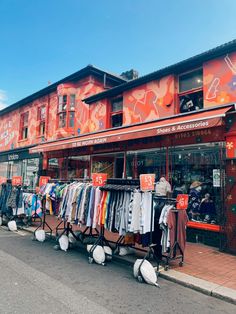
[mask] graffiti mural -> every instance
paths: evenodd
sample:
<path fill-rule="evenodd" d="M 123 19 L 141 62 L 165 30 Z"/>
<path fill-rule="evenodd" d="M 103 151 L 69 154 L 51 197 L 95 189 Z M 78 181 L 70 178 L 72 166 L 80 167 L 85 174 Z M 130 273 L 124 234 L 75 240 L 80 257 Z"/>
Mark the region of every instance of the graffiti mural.
<path fill-rule="evenodd" d="M 161 79 L 157 81 L 152 81 L 145 84 L 134 89 L 124 92 L 124 96 L 123 101 L 124 105 L 124 125 L 127 125 L 137 123 L 144 122 L 157 119 L 168 116 L 174 115 L 174 76 L 169 76 Z"/>
<path fill-rule="evenodd" d="M 232 53 L 225 56 L 208 62 L 204 64 L 203 71 L 204 79 L 204 107 L 208 107 L 231 103 L 236 101 L 236 53 Z"/>
<path fill-rule="evenodd" d="M 82 100 L 91 95 L 96 94 L 100 92 L 104 89 L 102 84 L 94 79 L 88 78 L 75 83 L 60 84 L 57 89 L 57 96 L 63 95 L 67 95 L 69 99 L 69 95 L 74 94 L 76 98 L 75 99 L 75 119 L 74 128 L 68 132 L 68 128 L 63 128 L 57 129 L 57 104 L 58 100 L 56 98 L 56 102 L 50 109 L 50 122 L 52 118 L 54 129 L 50 134 L 54 139 L 57 138 L 66 137 L 72 133 L 76 135 L 82 134 L 99 130 L 99 121 L 97 124 L 97 115 L 92 112 L 90 113 L 90 109 L 89 105 L 82 101 Z M 98 105 L 98 108 L 95 109 L 96 112 L 101 111 L 105 109 L 100 110 L 101 106 L 102 105 Z"/>
<path fill-rule="evenodd" d="M 102 100 L 90 105 L 90 108 L 89 119 L 85 125 L 87 127 L 86 131 L 89 132 L 93 132 L 105 129 L 107 128 L 107 102 L 106 100 Z"/>

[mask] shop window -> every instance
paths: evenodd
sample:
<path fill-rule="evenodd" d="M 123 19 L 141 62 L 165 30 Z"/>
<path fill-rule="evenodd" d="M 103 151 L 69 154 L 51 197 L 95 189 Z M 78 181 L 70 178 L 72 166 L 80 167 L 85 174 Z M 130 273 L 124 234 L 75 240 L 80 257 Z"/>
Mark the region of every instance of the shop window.
<path fill-rule="evenodd" d="M 188 73 L 182 74 L 179 77 L 179 109 L 181 113 L 193 111 L 198 110 L 203 108 L 203 69 L 199 69 Z"/>
<path fill-rule="evenodd" d="M 91 175 L 89 174 L 90 162 L 90 157 L 88 156 L 71 156 L 69 157 L 68 158 L 68 177 L 69 179 L 80 178 L 87 178 Z"/>
<path fill-rule="evenodd" d="M 47 175 L 51 177 L 51 178 L 62 179 L 67 179 L 67 167 L 68 161 L 67 157 L 62 157 L 58 158 L 52 158 L 48 159 L 48 164 Z"/>
<path fill-rule="evenodd" d="M 21 113 L 20 124 L 20 140 L 27 139 L 28 137 L 28 120 L 29 114 L 30 113 L 26 112 L 22 114 Z"/>
<path fill-rule="evenodd" d="M 6 177 L 7 179 L 8 175 L 8 162 L 1 162 L 0 165 L 0 176 L 2 177 Z"/>
<path fill-rule="evenodd" d="M 148 150 L 143 150 L 132 152 L 127 152 L 126 167 L 126 174 L 128 178 L 139 179 L 139 175 L 142 174 L 154 173 L 156 176 L 156 180 L 159 180 L 161 176 L 166 176 L 166 150 L 164 149 L 152 149 Z"/>
<path fill-rule="evenodd" d="M 46 106 L 42 105 L 44 106 L 39 107 L 38 110 L 37 121 L 38 119 L 38 134 L 39 136 L 43 136 L 45 133 L 45 128 L 46 112 Z"/>
<path fill-rule="evenodd" d="M 68 98 L 68 95 L 61 95 L 59 96 L 58 109 L 58 128 L 74 128 L 75 111 L 76 99 L 76 95 L 74 94 L 70 94 Z"/>
<path fill-rule="evenodd" d="M 122 126 L 123 122 L 123 98 L 120 98 L 112 100 L 111 105 L 111 127 L 113 128 L 117 127 Z"/>
<path fill-rule="evenodd" d="M 91 169 L 92 169 L 91 173 L 107 173 L 109 179 L 110 178 L 121 178 L 123 177 L 124 169 L 124 154 L 122 153 L 116 153 L 116 154 L 96 155 L 92 156 L 92 165 Z"/>
<path fill-rule="evenodd" d="M 223 208 L 222 198 L 223 180 L 222 166 L 223 164 L 223 146 L 219 143 L 211 143 L 192 146 L 193 145 L 172 148 L 170 151 L 170 175 L 173 191 L 173 197 L 175 197 L 179 194 L 189 194 L 189 206 L 187 210 L 190 220 L 201 223 L 220 224 L 221 222 L 221 212 Z"/>

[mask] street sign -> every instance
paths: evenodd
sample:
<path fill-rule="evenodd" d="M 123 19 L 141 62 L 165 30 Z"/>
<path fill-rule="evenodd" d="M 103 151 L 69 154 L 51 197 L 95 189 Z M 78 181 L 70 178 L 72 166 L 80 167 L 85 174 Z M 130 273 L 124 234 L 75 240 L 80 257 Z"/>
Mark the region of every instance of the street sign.
<path fill-rule="evenodd" d="M 107 178 L 107 173 L 92 173 L 92 182 L 93 186 L 97 187 L 102 186 L 104 186 L 106 184 Z"/>
<path fill-rule="evenodd" d="M 155 174 L 141 174 L 140 177 L 140 187 L 142 191 L 152 191 L 156 188 L 154 187 L 155 181 Z"/>
<path fill-rule="evenodd" d="M 176 208 L 180 210 L 186 210 L 188 206 L 188 202 L 189 198 L 188 194 L 181 194 L 177 195 L 177 199 L 176 197 L 177 203 Z"/>

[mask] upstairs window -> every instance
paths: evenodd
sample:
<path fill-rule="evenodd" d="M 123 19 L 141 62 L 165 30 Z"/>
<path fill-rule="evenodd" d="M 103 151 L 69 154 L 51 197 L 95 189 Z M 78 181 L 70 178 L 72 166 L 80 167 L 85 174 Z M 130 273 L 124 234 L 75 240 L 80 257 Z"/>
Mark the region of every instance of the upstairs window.
<path fill-rule="evenodd" d="M 26 113 L 21 114 L 20 125 L 20 138 L 21 140 L 29 138 L 28 137 L 28 122 L 29 112 L 24 112 Z"/>
<path fill-rule="evenodd" d="M 43 136 L 45 133 L 45 128 L 46 112 L 46 106 L 44 105 L 40 107 L 38 107 L 38 110 L 37 119 L 39 123 L 38 130 L 38 134 L 39 136 Z"/>
<path fill-rule="evenodd" d="M 111 106 L 111 127 L 113 128 L 117 127 L 122 126 L 123 122 L 123 98 L 118 98 L 113 100 L 112 99 Z"/>
<path fill-rule="evenodd" d="M 75 94 L 72 94 L 68 95 L 63 95 L 59 96 L 58 109 L 58 128 L 74 128 L 75 110 L 76 100 L 76 96 Z"/>
<path fill-rule="evenodd" d="M 181 113 L 193 111 L 198 110 L 203 108 L 203 70 L 201 69 L 197 69 L 197 70 L 186 73 L 179 76 L 179 105 L 180 111 Z"/>

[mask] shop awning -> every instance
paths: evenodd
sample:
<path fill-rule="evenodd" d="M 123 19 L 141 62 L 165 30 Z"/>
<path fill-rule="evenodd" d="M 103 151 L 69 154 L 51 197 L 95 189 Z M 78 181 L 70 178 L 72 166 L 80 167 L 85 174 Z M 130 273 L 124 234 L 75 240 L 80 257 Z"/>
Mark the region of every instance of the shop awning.
<path fill-rule="evenodd" d="M 168 118 L 146 123 L 114 129 L 105 130 L 94 133 L 79 136 L 71 138 L 47 142 L 48 143 L 41 144 L 30 149 L 30 153 L 42 152 L 57 151 L 65 149 L 70 149 L 80 147 L 111 143 L 156 136 L 160 136 L 168 134 L 171 134 L 215 127 L 222 125 L 223 121 L 222 119 L 225 115 L 233 106 L 229 106 L 227 107 L 214 109 L 206 111 L 196 112 L 189 114 Z"/>

